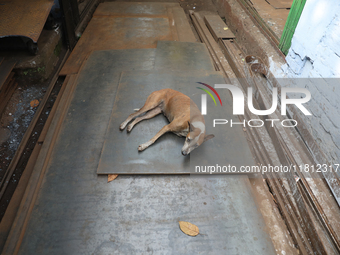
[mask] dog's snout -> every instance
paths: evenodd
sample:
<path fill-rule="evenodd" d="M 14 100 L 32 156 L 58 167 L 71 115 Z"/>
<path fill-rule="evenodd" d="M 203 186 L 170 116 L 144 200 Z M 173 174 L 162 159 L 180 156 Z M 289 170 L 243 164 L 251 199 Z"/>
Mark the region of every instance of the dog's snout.
<path fill-rule="evenodd" d="M 189 155 L 188 154 L 186 151 L 182 151 L 182 155 L 185 156 Z"/>

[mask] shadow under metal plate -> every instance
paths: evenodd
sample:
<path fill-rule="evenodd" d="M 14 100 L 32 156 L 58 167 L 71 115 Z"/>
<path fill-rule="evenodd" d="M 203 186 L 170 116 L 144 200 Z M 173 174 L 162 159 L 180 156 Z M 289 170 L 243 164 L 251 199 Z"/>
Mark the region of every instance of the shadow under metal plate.
<path fill-rule="evenodd" d="M 237 126 L 233 128 L 216 127 L 217 134 L 215 138 L 203 144 L 186 157 L 182 156 L 181 149 L 184 143 L 184 137 L 179 137 L 172 133 L 165 134 L 151 146 L 141 153 L 137 151 L 138 146 L 152 138 L 169 121 L 161 114 L 149 120 L 145 120 L 137 124 L 130 133 L 119 130 L 119 126 L 135 109 L 143 106 L 149 94 L 154 91 L 166 88 L 172 88 L 189 96 L 197 101 L 200 97 L 202 91 L 196 88 L 198 81 L 212 85 L 225 83 L 223 76 L 218 72 L 197 71 L 185 72 L 160 71 L 143 71 L 123 72 L 119 84 L 100 160 L 97 172 L 99 174 L 184 174 L 193 173 L 194 166 L 193 157 L 199 164 L 231 164 L 239 168 L 242 165 L 253 165 L 254 162 L 241 126 Z M 237 117 L 232 117 L 232 100 L 228 90 L 219 91 L 225 107 L 216 107 L 210 99 L 208 106 L 212 113 L 205 116 L 207 135 L 215 130 L 212 126 L 213 118 L 229 118 L 238 123 Z M 198 107 L 201 103 L 197 102 Z"/>

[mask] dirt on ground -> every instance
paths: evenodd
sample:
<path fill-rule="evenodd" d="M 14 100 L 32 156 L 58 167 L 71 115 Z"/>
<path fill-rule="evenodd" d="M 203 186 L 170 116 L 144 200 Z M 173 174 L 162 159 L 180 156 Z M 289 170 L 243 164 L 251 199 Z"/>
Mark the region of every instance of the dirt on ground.
<path fill-rule="evenodd" d="M 2 186 L 4 179 L 7 170 L 31 122 L 50 84 L 52 79 L 60 64 L 58 63 L 48 80 L 37 79 L 33 74 L 29 76 L 22 72 L 18 72 L 14 77 L 18 85 L 0 118 L 0 182 Z M 51 93 L 33 130 L 33 132 L 30 136 L 29 141 L 24 148 L 24 152 L 21 156 L 16 168 L 11 177 L 0 202 L 0 221 L 4 214 L 17 185 L 24 170 L 27 162 L 48 116 L 63 82 L 58 80 Z M 64 48 L 61 54 L 61 58 L 67 52 Z"/>
<path fill-rule="evenodd" d="M 22 77 L 16 77 L 16 81 L 18 82 L 18 86 L 7 106 L 1 117 L 0 122 L 1 133 L 0 134 L 0 156 L 1 160 L 0 165 L 0 180 L 1 182 L 4 173 L 4 169 L 7 169 L 11 159 L 18 147 L 22 138 L 32 119 L 36 111 L 37 107 L 31 107 L 30 102 L 35 99 L 41 101 L 46 91 L 47 84 L 32 83 Z"/>
<path fill-rule="evenodd" d="M 30 102 L 35 99 L 41 101 L 46 91 L 47 84 L 43 83 L 42 84 L 30 82 L 23 77 L 16 76 L 17 87 L 0 119 L 0 182 L 4 182 L 4 176 L 18 147 L 36 111 L 37 107 L 31 107 Z M 0 203 L 0 217 L 1 219 L 10 200 L 9 196 Z M 10 181 L 16 187 L 22 173 L 14 173 Z"/>

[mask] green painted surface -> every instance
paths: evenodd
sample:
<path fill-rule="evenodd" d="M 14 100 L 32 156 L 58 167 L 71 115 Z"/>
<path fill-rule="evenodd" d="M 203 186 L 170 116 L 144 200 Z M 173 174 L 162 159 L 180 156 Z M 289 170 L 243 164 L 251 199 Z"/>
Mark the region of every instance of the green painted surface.
<path fill-rule="evenodd" d="M 303 9 L 306 2 L 306 0 L 294 0 L 290 11 L 282 34 L 279 45 L 280 50 L 281 50 L 286 56 L 291 45 L 291 41 L 293 36 L 299 20 Z"/>

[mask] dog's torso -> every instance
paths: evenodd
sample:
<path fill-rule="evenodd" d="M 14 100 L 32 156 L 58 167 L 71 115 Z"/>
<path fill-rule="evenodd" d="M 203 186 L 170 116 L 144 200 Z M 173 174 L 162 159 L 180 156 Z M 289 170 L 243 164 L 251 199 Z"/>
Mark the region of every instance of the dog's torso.
<path fill-rule="evenodd" d="M 176 123 L 180 123 L 180 125 L 177 125 L 178 130 L 173 131 L 176 135 L 181 136 L 187 136 L 189 131 L 189 127 L 188 120 L 196 120 L 197 123 L 201 122 L 204 127 L 204 119 L 201 114 L 196 104 L 187 96 L 177 91 L 170 89 L 163 89 L 161 91 L 163 95 L 163 99 L 160 105 L 162 112 L 169 122 L 176 121 Z"/>
<path fill-rule="evenodd" d="M 127 131 L 130 132 L 134 125 L 138 123 L 142 120 L 151 118 L 162 112 L 170 123 L 162 128 L 152 139 L 138 147 L 138 151 L 143 151 L 157 140 L 162 135 L 167 132 L 172 132 L 177 135 L 186 137 L 185 143 L 182 149 L 182 154 L 185 155 L 189 154 L 192 150 L 196 148 L 208 139 L 212 139 L 213 135 L 205 136 L 205 124 L 204 119 L 197 106 L 189 97 L 178 91 L 170 89 L 161 89 L 163 90 L 156 91 L 150 94 L 145 103 L 144 106 L 135 113 L 129 115 L 129 116 L 120 126 L 120 130 L 123 130 L 132 119 L 137 118 L 128 126 Z M 143 116 L 138 118 L 138 115 L 142 114 L 147 113 Z"/>

